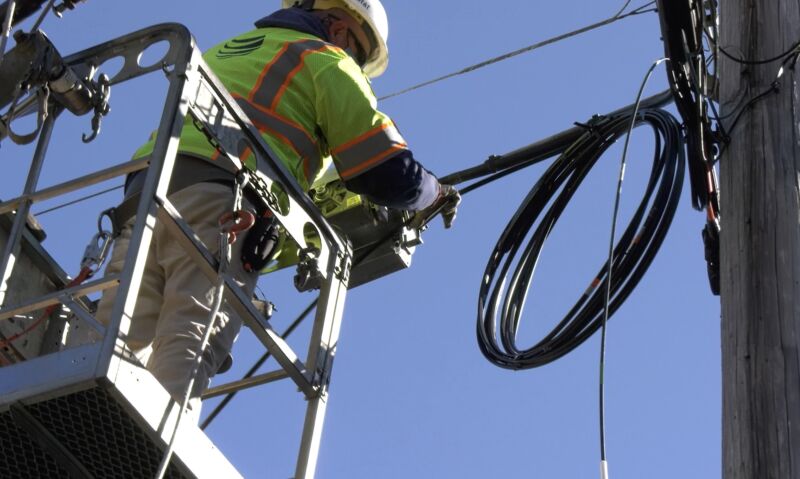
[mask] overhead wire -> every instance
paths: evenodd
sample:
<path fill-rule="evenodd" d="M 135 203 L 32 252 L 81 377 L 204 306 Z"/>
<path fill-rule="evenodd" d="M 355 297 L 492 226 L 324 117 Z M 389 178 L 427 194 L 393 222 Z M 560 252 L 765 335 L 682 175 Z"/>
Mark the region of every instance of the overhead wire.
<path fill-rule="evenodd" d="M 631 2 L 631 0 L 627 0 L 621 9 L 614 15 L 606 19 L 570 32 L 553 37 L 519 49 L 492 58 L 456 71 L 418 84 L 390 94 L 377 98 L 380 100 L 384 100 L 396 97 L 443 81 L 458 76 L 466 74 L 471 72 L 514 57 L 567 39 L 587 32 L 616 22 L 625 18 L 655 11 L 656 9 L 646 9 L 657 2 L 652 1 L 634 9 L 627 13 L 623 14 Z"/>
<path fill-rule="evenodd" d="M 747 65 L 762 65 L 777 62 L 775 61 L 783 60 L 788 56 L 800 49 L 800 39 L 793 46 L 781 54 L 765 59 L 753 60 L 734 56 L 720 46 L 718 46 L 719 51 L 725 56 L 734 62 Z"/>
<path fill-rule="evenodd" d="M 79 198 L 53 207 L 48 209 L 43 210 L 34 214 L 34 216 L 39 216 L 73 205 L 93 198 L 111 192 L 124 188 L 124 185 L 119 185 L 88 195 Z"/>

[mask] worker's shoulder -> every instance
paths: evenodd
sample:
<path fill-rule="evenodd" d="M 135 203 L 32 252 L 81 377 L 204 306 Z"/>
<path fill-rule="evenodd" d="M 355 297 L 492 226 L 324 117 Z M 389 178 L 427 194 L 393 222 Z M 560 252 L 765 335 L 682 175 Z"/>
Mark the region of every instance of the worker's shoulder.
<path fill-rule="evenodd" d="M 287 54 L 287 58 L 291 58 L 302 63 L 309 72 L 315 76 L 323 75 L 327 77 L 329 72 L 335 72 L 335 76 L 363 76 L 361 70 L 346 51 L 340 47 L 312 34 L 287 28 L 273 27 L 267 27 L 254 30 L 245 35 L 263 37 L 266 44 L 273 49 L 278 51 L 277 55 Z"/>
<path fill-rule="evenodd" d="M 340 61 L 348 56 L 341 48 L 314 35 L 287 28 L 267 27 L 247 31 L 223 41 L 206 51 L 204 55 L 207 59 L 212 56 L 221 59 L 236 57 L 251 57 L 256 56 L 262 59 L 268 59 L 288 51 L 294 54 L 293 56 L 301 55 L 306 56 L 306 52 L 318 54 L 325 56 L 331 61 Z"/>
<path fill-rule="evenodd" d="M 312 34 L 290 29 L 272 27 L 254 30 L 264 35 L 267 42 L 274 42 L 287 50 L 291 50 L 294 55 L 298 55 L 306 57 L 312 54 L 316 64 L 322 60 L 323 65 L 326 60 L 331 63 L 337 63 L 350 57 L 343 49 L 338 46 Z"/>
<path fill-rule="evenodd" d="M 283 48 L 295 50 L 299 52 L 320 53 L 327 53 L 336 58 L 342 58 L 348 55 L 338 46 L 312 34 L 288 28 L 274 27 L 266 27 L 264 28 L 257 28 L 239 36 L 246 37 L 263 39 L 265 44 L 279 45 Z"/>

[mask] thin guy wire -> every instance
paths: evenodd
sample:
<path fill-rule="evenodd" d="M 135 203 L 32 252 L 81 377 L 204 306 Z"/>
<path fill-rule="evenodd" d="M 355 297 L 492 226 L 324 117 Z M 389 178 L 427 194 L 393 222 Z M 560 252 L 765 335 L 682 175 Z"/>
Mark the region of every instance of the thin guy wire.
<path fill-rule="evenodd" d="M 622 13 L 632 0 L 628 0 L 620 11 L 615 15 L 604 20 L 571 32 L 566 33 L 502 55 L 465 68 L 461 70 L 427 81 L 394 93 L 379 98 L 381 101 L 401 95 L 442 81 L 480 69 L 485 67 L 543 47 L 587 32 L 612 23 L 630 16 L 656 11 L 656 9 L 644 10 L 647 7 L 655 3 L 654 1 L 641 6 L 624 15 Z"/>

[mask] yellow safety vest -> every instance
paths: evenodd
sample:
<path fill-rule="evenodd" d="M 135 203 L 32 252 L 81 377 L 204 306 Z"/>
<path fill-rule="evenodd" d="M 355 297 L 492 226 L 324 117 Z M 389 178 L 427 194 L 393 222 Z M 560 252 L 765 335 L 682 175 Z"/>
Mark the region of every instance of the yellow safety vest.
<path fill-rule="evenodd" d="M 325 170 L 332 160 L 341 178 L 346 181 L 376 166 L 408 147 L 405 141 L 390 118 L 377 109 L 377 101 L 367 78 L 356 63 L 344 50 L 313 35 L 283 28 L 259 28 L 228 40 L 208 50 L 204 55 L 205 60 L 261 133 L 263 138 L 306 191 L 320 172 Z M 213 161 L 219 154 L 210 144 L 205 135 L 189 121 L 182 130 L 179 152 Z M 154 142 L 152 138 L 135 153 L 134 159 L 151 154 Z"/>

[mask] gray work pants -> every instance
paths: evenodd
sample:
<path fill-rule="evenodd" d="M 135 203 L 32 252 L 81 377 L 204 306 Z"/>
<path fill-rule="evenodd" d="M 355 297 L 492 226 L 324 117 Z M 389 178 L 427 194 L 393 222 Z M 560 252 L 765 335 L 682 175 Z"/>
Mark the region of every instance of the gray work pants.
<path fill-rule="evenodd" d="M 190 380 L 190 374 L 208 319 L 214 293 L 214 286 L 162 224 L 156 223 L 139 293 L 126 342 L 139 359 L 176 400 L 181 400 Z M 200 183 L 171 194 L 169 199 L 196 234 L 215 256 L 218 252 L 220 228 L 218 222 L 221 215 L 232 210 L 233 196 L 231 187 L 215 183 Z M 242 323 L 241 319 L 225 305 L 218 316 L 202 365 L 195 379 L 190 404 L 193 416 L 199 418 L 200 396 L 231 349 Z M 249 296 L 253 293 L 258 274 L 244 271 L 240 258 L 243 241 L 241 235 L 233 245 L 229 273 Z M 105 274 L 120 273 L 127 251 L 134 219 L 127 222 L 116 242 Z M 96 317 L 101 322 L 107 325 L 117 289 L 110 289 L 101 297 Z M 245 199 L 242 206 L 250 207 Z"/>

